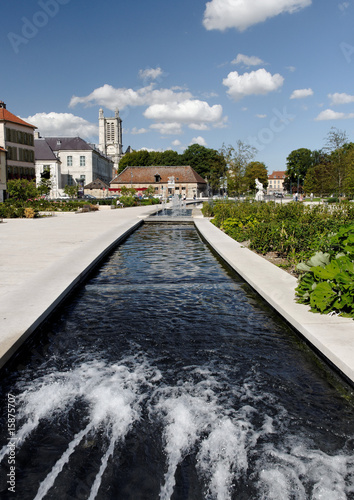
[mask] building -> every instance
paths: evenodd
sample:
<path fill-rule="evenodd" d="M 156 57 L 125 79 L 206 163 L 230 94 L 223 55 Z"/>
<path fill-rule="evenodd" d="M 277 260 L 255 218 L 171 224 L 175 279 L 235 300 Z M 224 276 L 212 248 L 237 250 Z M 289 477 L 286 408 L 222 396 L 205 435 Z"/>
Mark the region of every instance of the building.
<path fill-rule="evenodd" d="M 133 166 L 126 167 L 124 171 L 114 178 L 110 184 L 110 193 L 119 193 L 123 186 L 136 189 L 136 191 L 142 193 L 150 186 L 154 186 L 155 195 L 161 196 L 166 199 L 168 196 L 177 194 L 187 198 L 199 197 L 206 194 L 207 188 L 207 182 L 190 166 Z"/>
<path fill-rule="evenodd" d="M 37 132 L 34 139 L 35 149 L 35 157 L 36 179 L 36 185 L 38 186 L 41 182 L 43 178 L 50 178 L 52 187 L 50 193 L 50 198 L 57 198 L 60 194 L 59 190 L 63 188 L 61 180 L 61 161 L 54 153 L 47 142 L 45 138 L 41 138 Z"/>
<path fill-rule="evenodd" d="M 109 184 L 108 184 L 104 182 L 100 179 L 95 179 L 94 181 L 84 186 L 84 194 L 87 195 L 91 195 L 97 198 L 106 198 L 109 194 Z"/>
<path fill-rule="evenodd" d="M 50 158 L 53 160 L 55 156 L 57 160 L 58 172 L 56 179 L 56 186 L 54 189 L 61 190 L 67 185 L 78 185 L 79 189 L 83 190 L 84 186 L 96 179 L 100 179 L 109 186 L 112 177 L 113 163 L 110 158 L 104 156 L 100 150 L 93 145 L 89 144 L 79 137 L 48 137 L 43 139 L 49 148 L 45 154 L 44 150 L 45 146 L 40 142 L 40 135 L 36 139 L 36 149 L 38 145 L 38 159 L 36 156 L 37 170 L 37 181 L 45 166 L 47 170 Z M 53 163 L 53 173 L 56 168 Z M 44 159 L 43 155 L 49 157 Z"/>
<path fill-rule="evenodd" d="M 273 173 L 269 175 L 268 176 L 268 181 L 267 194 L 271 195 L 275 193 L 284 193 L 285 189 L 284 190 L 285 171 L 273 171 Z"/>
<path fill-rule="evenodd" d="M 7 169 L 6 156 L 7 152 L 4 148 L 0 147 L 0 202 L 4 201 L 6 197 L 7 183 Z"/>
<path fill-rule="evenodd" d="M 99 147 L 103 154 L 111 159 L 114 165 L 114 172 L 112 172 L 112 178 L 116 175 L 120 159 L 124 156 L 123 152 L 122 135 L 122 121 L 119 115 L 118 108 L 115 112 L 115 116 L 108 118 L 104 117 L 103 109 L 99 109 Z"/>
<path fill-rule="evenodd" d="M 0 146 L 7 150 L 7 180 L 16 179 L 25 179 L 30 180 L 35 179 L 35 159 L 34 134 L 35 126 L 30 124 L 19 118 L 7 110 L 4 102 L 0 100 Z"/>

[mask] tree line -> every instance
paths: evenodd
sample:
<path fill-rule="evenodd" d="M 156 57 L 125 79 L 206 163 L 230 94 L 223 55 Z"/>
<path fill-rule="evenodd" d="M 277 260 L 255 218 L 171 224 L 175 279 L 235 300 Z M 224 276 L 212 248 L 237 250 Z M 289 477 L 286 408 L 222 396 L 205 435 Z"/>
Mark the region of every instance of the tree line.
<path fill-rule="evenodd" d="M 299 188 L 300 192 L 312 193 L 319 196 L 331 195 L 352 197 L 354 193 L 354 143 L 348 141 L 348 138 L 345 132 L 332 127 L 325 140 L 325 146 L 320 150 L 311 150 L 304 148 L 292 151 L 287 158 L 287 165 L 285 186 L 288 191 L 293 192 Z"/>
<path fill-rule="evenodd" d="M 265 164 L 259 161 L 253 161 L 258 149 L 240 140 L 234 146 L 223 144 L 220 150 L 210 149 L 198 144 L 191 145 L 181 154 L 171 150 L 161 152 L 135 151 L 128 153 L 120 160 L 118 173 L 122 172 L 127 166 L 174 166 L 189 165 L 208 182 L 210 188 L 213 193 L 224 192 L 231 196 L 254 191 L 256 177 L 267 189 L 269 173 Z M 354 192 L 354 143 L 349 142 L 345 132 L 332 128 L 327 136 L 324 149 L 312 151 L 303 147 L 293 151 L 288 155 L 286 164 L 284 189 L 289 192 L 305 192 L 320 196 L 331 195 L 339 196 L 343 195 L 352 196 Z"/>

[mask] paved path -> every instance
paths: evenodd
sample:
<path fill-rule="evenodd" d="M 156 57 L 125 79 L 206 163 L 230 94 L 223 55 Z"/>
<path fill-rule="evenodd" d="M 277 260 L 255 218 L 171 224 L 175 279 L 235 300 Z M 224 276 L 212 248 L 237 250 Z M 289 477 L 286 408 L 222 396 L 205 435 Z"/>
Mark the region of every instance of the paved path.
<path fill-rule="evenodd" d="M 147 206 L 124 209 L 106 210 L 80 214 L 68 213 L 48 218 L 34 219 L 5 219 L 0 225 L 0 366 L 1 368 L 23 342 L 65 297 L 84 277 L 104 255 L 128 233 L 141 224 L 142 219 L 155 211 L 156 207 Z"/>
<path fill-rule="evenodd" d="M 5 220 L 0 225 L 0 367 L 4 365 L 23 342 L 65 297 L 70 290 L 81 281 L 111 248 L 142 223 L 143 219 L 155 211 L 157 207 L 136 207 L 125 209 L 109 210 L 80 214 L 64 214 L 50 218 L 28 220 L 24 219 Z M 270 304 L 336 367 L 354 385 L 354 321 L 350 319 L 331 317 L 310 313 L 307 307 L 296 303 L 294 299 L 294 292 L 297 282 L 295 278 L 233 240 L 219 230 L 206 219 L 197 216 L 193 220 L 203 236 L 228 264 L 232 267 Z"/>

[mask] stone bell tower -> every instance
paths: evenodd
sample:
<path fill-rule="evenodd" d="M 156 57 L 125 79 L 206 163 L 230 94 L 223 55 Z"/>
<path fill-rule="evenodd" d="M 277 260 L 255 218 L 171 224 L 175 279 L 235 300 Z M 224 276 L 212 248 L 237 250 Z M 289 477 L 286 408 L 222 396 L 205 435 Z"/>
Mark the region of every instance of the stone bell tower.
<path fill-rule="evenodd" d="M 99 109 L 99 149 L 114 162 L 115 173 L 118 168 L 119 161 L 123 156 L 122 133 L 122 120 L 119 115 L 119 110 L 116 109 L 114 117 L 105 118 L 104 116 L 103 109 Z"/>

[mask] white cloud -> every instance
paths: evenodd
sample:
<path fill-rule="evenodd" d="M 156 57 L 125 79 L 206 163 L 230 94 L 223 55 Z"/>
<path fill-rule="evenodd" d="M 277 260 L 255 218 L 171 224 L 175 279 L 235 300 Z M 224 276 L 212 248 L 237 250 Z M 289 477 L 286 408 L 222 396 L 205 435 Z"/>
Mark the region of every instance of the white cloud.
<path fill-rule="evenodd" d="M 197 100 L 191 100 L 189 99 L 182 102 L 174 102 L 162 104 L 154 104 L 150 106 L 145 110 L 144 115 L 146 118 L 166 122 L 175 122 L 187 124 L 200 124 L 219 122 L 222 118 L 222 105 L 217 105 L 209 106 L 208 102 Z"/>
<path fill-rule="evenodd" d="M 153 69 L 154 68 L 150 68 L 143 70 L 139 70 L 139 76 L 142 80 L 143 79 L 155 80 L 163 74 L 163 72 L 161 68 L 160 67 Z"/>
<path fill-rule="evenodd" d="M 26 121 L 36 126 L 43 137 L 54 136 L 59 136 L 74 137 L 79 136 L 84 139 L 91 139 L 98 135 L 98 125 L 89 122 L 82 118 L 69 113 L 62 113 L 50 112 L 48 113 L 38 113 L 32 116 L 25 118 Z"/>
<path fill-rule="evenodd" d="M 196 137 L 194 137 L 190 143 L 190 145 L 194 144 L 198 144 L 202 146 L 207 146 L 207 144 L 204 138 L 200 136 Z"/>
<path fill-rule="evenodd" d="M 204 123 L 192 123 L 187 126 L 191 129 L 198 130 L 209 130 L 209 127 Z"/>
<path fill-rule="evenodd" d="M 323 111 L 315 118 L 316 121 L 335 120 L 350 119 L 354 118 L 354 113 L 348 113 L 336 112 L 330 109 L 327 109 Z"/>
<path fill-rule="evenodd" d="M 257 114 L 256 117 L 263 119 L 267 117 L 267 115 L 265 114 Z"/>
<path fill-rule="evenodd" d="M 242 31 L 253 25 L 264 21 L 269 18 L 276 16 L 282 13 L 288 13 L 292 14 L 312 4 L 311 0 L 212 0 L 206 4 L 203 22 L 204 27 L 208 30 L 217 29 L 222 31 L 228 28 L 235 28 Z"/>
<path fill-rule="evenodd" d="M 137 90 L 129 88 L 115 88 L 110 85 L 106 84 L 101 87 L 94 90 L 90 95 L 82 97 L 73 96 L 70 102 L 69 106 L 74 107 L 78 104 L 83 104 L 86 106 L 91 106 L 96 105 L 103 106 L 113 111 L 117 108 L 121 110 L 128 106 L 148 106 L 153 104 L 184 101 L 184 100 L 192 98 L 192 94 L 187 91 L 176 91 L 172 89 L 155 89 L 153 83 Z"/>
<path fill-rule="evenodd" d="M 173 141 L 172 144 L 172 145 L 176 147 L 181 146 L 181 142 L 177 139 Z"/>
<path fill-rule="evenodd" d="M 147 129 L 143 128 L 138 129 L 135 127 L 133 127 L 130 133 L 133 135 L 137 135 L 147 133 L 148 131 Z"/>
<path fill-rule="evenodd" d="M 338 8 L 343 12 L 350 6 L 350 3 L 346 1 L 338 4 Z"/>
<path fill-rule="evenodd" d="M 238 54 L 236 58 L 232 61 L 231 60 L 231 64 L 242 64 L 246 66 L 258 66 L 265 63 L 258 57 L 256 56 L 247 56 L 242 54 Z"/>
<path fill-rule="evenodd" d="M 163 122 L 161 123 L 157 123 L 150 125 L 150 128 L 154 130 L 158 130 L 162 135 L 177 135 L 182 134 L 182 126 L 180 123 L 176 122 L 172 122 L 168 123 Z"/>
<path fill-rule="evenodd" d="M 291 72 L 295 72 L 296 71 L 296 67 L 292 66 L 290 66 L 286 67 L 287 70 Z"/>
<path fill-rule="evenodd" d="M 353 103 L 354 101 L 354 97 L 353 95 L 349 95 L 345 93 L 336 93 L 332 94 L 328 94 L 328 96 L 331 100 L 331 105 L 335 105 Z"/>
<path fill-rule="evenodd" d="M 308 89 L 298 89 L 293 91 L 290 97 L 290 99 L 300 99 L 308 97 L 313 95 L 313 90 L 310 88 L 306 88 Z"/>
<path fill-rule="evenodd" d="M 251 95 L 263 95 L 276 90 L 283 85 L 284 79 L 280 74 L 276 74 L 272 75 L 263 68 L 261 69 L 240 75 L 236 72 L 230 72 L 227 77 L 223 80 L 223 84 L 228 87 L 227 93 L 228 93 L 230 97 L 236 101 L 241 99 L 246 96 Z"/>

